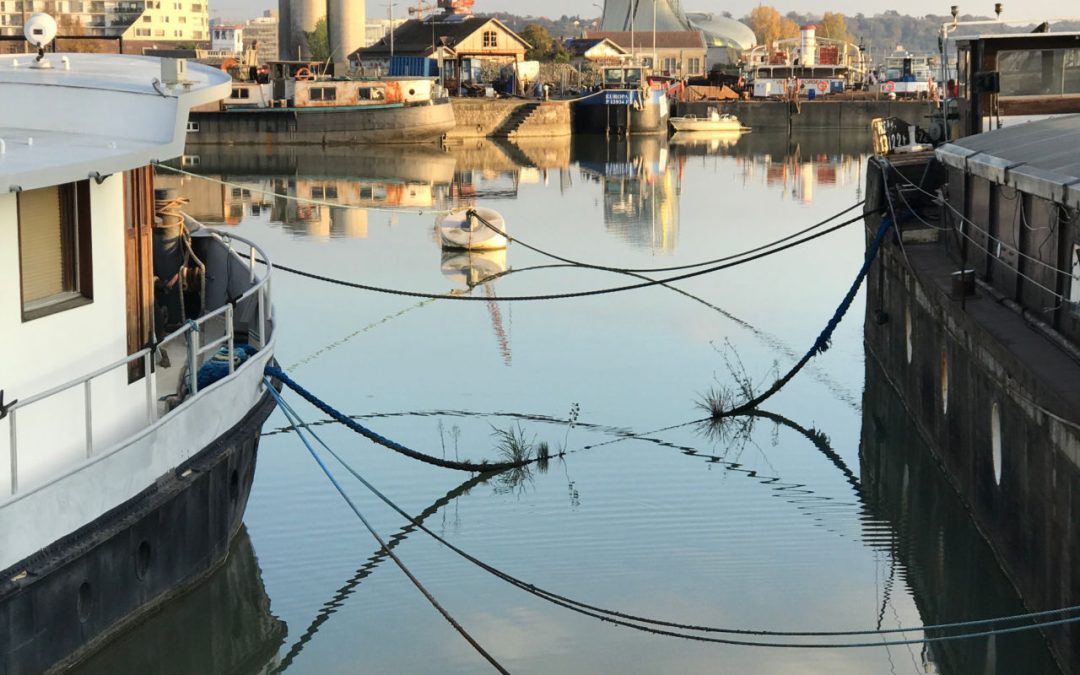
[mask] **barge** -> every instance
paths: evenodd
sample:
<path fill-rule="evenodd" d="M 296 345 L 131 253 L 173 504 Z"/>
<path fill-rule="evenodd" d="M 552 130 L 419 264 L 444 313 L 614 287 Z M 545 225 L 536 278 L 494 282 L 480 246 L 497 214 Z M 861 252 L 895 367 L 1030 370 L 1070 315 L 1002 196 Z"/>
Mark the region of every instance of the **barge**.
<path fill-rule="evenodd" d="M 268 260 L 254 244 L 207 229 L 180 213 L 174 195 L 154 193 L 152 163 L 182 154 L 189 109 L 227 96 L 230 78 L 224 72 L 175 60 L 104 54 L 44 54 L 0 56 L 0 266 L 6 282 L 0 297 L 0 390 L 0 671 L 10 675 L 59 671 L 89 656 L 162 605 L 196 586 L 222 564 L 241 525 L 253 478 L 260 431 L 274 404 L 263 383 L 263 370 L 274 356 L 274 320 L 269 293 L 270 267 L 255 267 L 255 257 Z M 33 27 L 55 25 L 48 16 L 36 15 L 27 23 Z"/>
<path fill-rule="evenodd" d="M 312 145 L 325 146 L 376 143 L 423 143 L 439 140 L 456 126 L 453 108 L 448 98 L 439 93 L 434 78 L 406 78 L 354 79 L 330 77 L 321 73 L 319 64 L 303 62 L 274 62 L 264 74 L 256 70 L 254 78 L 235 73 L 236 78 L 226 99 L 194 110 L 187 126 L 187 142 L 189 146 L 213 144 L 230 145 Z"/>
<path fill-rule="evenodd" d="M 892 120 L 878 125 L 877 156 L 869 161 L 867 182 L 868 227 L 874 232 L 883 216 L 896 220 L 896 237 L 881 253 L 869 275 L 865 341 L 874 372 L 898 393 L 915 430 L 928 444 L 1028 611 L 1051 611 L 1080 604 L 1080 538 L 1075 527 L 1080 510 L 1080 265 L 1080 113 L 1080 91 L 1080 33 L 975 35 L 958 39 L 959 98 L 950 99 L 930 132 Z M 1080 629 L 1075 622 L 1042 629 L 1061 670 L 1080 673 Z M 1005 655 L 988 650 L 986 672 L 1010 672 Z"/>

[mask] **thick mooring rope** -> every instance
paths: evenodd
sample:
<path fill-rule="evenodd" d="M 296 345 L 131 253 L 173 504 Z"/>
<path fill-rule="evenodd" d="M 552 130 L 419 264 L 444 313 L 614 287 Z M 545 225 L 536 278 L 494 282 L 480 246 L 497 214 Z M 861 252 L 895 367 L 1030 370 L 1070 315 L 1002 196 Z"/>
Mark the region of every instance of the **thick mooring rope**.
<path fill-rule="evenodd" d="M 430 465 L 453 470 L 485 473 L 502 471 L 521 468 L 550 458 L 533 457 L 514 462 L 484 462 L 452 461 L 414 450 L 385 437 L 362 425 L 354 419 L 334 408 L 294 381 L 282 369 L 268 365 L 265 370 L 266 375 L 279 381 L 336 421 L 373 442 L 410 458 Z M 558 454 L 551 456 L 562 456 Z"/>
<path fill-rule="evenodd" d="M 357 517 L 377 542 L 381 549 L 402 571 L 427 600 L 464 639 L 499 672 L 508 675 L 508 671 L 473 638 L 465 629 L 436 599 L 386 543 L 364 516 L 354 502 L 348 495 L 307 439 L 300 431 L 300 419 L 296 417 L 269 380 L 264 378 L 266 388 L 293 425 L 298 435 L 315 461 L 337 491 Z"/>
<path fill-rule="evenodd" d="M 893 226 L 893 219 L 886 215 L 882 220 L 877 233 L 866 253 L 864 262 L 848 292 L 808 352 L 786 373 L 774 382 L 768 390 L 750 400 L 725 411 L 713 411 L 712 415 L 714 419 L 744 414 L 758 407 L 782 389 L 816 356 L 830 349 L 832 336 L 852 304 L 872 264 L 878 253 L 886 235 Z"/>
<path fill-rule="evenodd" d="M 769 648 L 838 649 L 886 647 L 951 641 L 1014 633 L 1080 622 L 1080 616 L 1042 621 L 1036 620 L 1080 612 L 1079 606 L 1001 617 L 923 626 L 841 631 L 780 631 L 714 627 L 688 624 L 649 618 L 594 606 L 560 595 L 519 579 L 488 564 L 459 548 L 411 516 L 369 482 L 318 436 L 311 426 L 303 422 L 287 402 L 280 401 L 296 431 L 303 438 L 301 428 L 312 436 L 349 473 L 378 498 L 412 525 L 472 564 L 500 579 L 540 599 L 582 615 L 647 633 L 709 643 Z M 1026 625 L 950 635 L 887 641 L 832 643 L 765 642 L 745 639 L 722 638 L 690 634 L 676 631 L 763 637 L 835 637 L 880 636 L 892 634 L 972 628 L 1016 621 L 1031 621 Z"/>
<path fill-rule="evenodd" d="M 864 204 L 863 200 L 823 220 L 808 227 L 780 238 L 769 243 L 734 254 L 710 260 L 676 266 L 645 268 L 626 268 L 603 265 L 570 259 L 539 248 L 510 235 L 480 215 L 476 209 L 471 208 L 467 211 L 482 224 L 510 241 L 545 257 L 577 267 L 628 274 L 641 274 L 690 270 L 718 264 L 741 258 L 748 255 L 762 251 L 797 238 L 831 222 Z M 855 220 L 863 220 L 864 214 Z"/>
<path fill-rule="evenodd" d="M 765 258 L 825 236 L 864 219 L 863 214 L 859 216 L 839 223 L 829 228 L 783 245 L 726 263 L 675 276 L 630 285 L 564 293 L 519 296 L 477 297 L 402 290 L 347 281 L 285 266 L 275 263 L 273 269 L 335 285 L 373 292 L 409 297 L 472 302 L 512 302 L 561 300 L 606 295 L 664 285 L 714 273 Z"/>

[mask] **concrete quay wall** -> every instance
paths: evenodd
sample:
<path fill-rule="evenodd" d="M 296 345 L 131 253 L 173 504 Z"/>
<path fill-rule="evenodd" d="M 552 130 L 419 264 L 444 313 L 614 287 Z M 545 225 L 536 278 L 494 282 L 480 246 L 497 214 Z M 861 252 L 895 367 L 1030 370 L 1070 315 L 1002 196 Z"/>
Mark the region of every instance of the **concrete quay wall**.
<path fill-rule="evenodd" d="M 571 134 L 570 115 L 570 103 L 563 101 L 552 101 L 540 102 L 535 100 L 511 99 L 455 98 L 452 102 L 457 125 L 447 134 L 447 140 L 471 139 L 497 136 L 505 131 L 515 113 L 525 108 L 539 103 L 538 107 L 527 120 L 513 131 L 513 138 L 529 137 L 534 138 L 567 136 Z"/>
<path fill-rule="evenodd" d="M 924 119 L 930 112 L 927 102 L 897 100 L 893 101 L 825 100 L 821 101 L 801 101 L 797 107 L 785 101 L 678 102 L 672 115 L 707 115 L 710 107 L 719 108 L 720 112 L 734 114 L 746 126 L 756 129 L 789 129 L 793 131 L 807 129 L 847 129 L 868 131 L 873 118 L 895 116 L 915 124 L 926 123 Z"/>

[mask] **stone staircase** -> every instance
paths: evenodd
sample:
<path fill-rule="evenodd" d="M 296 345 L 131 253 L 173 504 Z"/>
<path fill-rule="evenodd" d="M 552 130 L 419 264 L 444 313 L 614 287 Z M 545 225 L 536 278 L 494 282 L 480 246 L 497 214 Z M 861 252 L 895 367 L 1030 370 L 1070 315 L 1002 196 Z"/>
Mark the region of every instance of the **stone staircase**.
<path fill-rule="evenodd" d="M 537 102 L 530 102 L 520 106 L 511 113 L 504 122 L 491 133 L 491 136 L 499 138 L 511 138 L 515 136 L 517 131 L 532 118 L 535 114 L 540 109 L 541 103 Z"/>

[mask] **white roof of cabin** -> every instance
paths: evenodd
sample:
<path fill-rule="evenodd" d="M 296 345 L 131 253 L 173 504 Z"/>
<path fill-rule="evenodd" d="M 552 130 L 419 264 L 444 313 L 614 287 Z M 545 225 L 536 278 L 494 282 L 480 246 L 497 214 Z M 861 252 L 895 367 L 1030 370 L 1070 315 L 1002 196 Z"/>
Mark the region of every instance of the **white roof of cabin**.
<path fill-rule="evenodd" d="M 0 193 L 55 185 L 144 166 L 154 161 L 171 159 L 183 153 L 188 113 L 192 107 L 224 98 L 230 90 L 230 76 L 225 72 L 191 62 L 187 64 L 186 84 L 173 87 L 161 85 L 161 59 L 126 54 L 46 54 L 54 69 L 31 69 L 35 56 L 28 54 L 0 56 L 0 169 Z M 68 59 L 67 68 L 62 62 L 62 56 Z"/>

